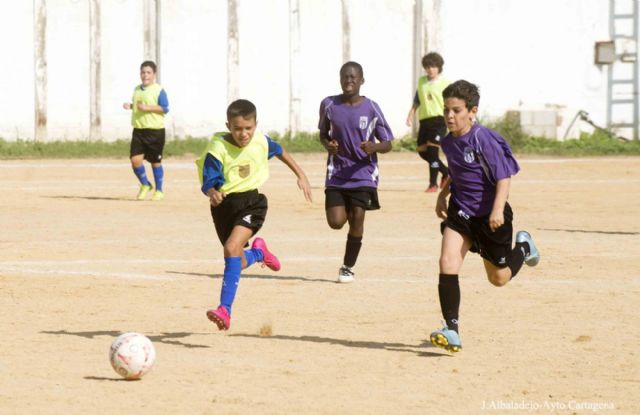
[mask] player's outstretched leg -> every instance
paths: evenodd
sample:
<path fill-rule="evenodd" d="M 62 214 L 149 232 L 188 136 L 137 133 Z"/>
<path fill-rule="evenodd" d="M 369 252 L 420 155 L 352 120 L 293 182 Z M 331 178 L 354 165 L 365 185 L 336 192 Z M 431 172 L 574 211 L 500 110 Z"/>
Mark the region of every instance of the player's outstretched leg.
<path fill-rule="evenodd" d="M 527 243 L 529 247 L 529 254 L 525 256 L 524 261 L 529 266 L 534 266 L 538 264 L 540 260 L 540 254 L 538 249 L 533 241 L 532 236 L 528 232 L 524 231 L 519 231 L 516 235 L 516 243 Z"/>
<path fill-rule="evenodd" d="M 219 330 L 228 330 L 230 326 L 230 316 L 226 308 L 222 304 L 216 309 L 211 309 L 206 312 L 208 319 L 215 323 Z"/>
<path fill-rule="evenodd" d="M 256 237 L 253 242 L 251 248 L 260 250 L 263 254 L 262 263 L 274 271 L 279 271 L 281 267 L 280 262 L 277 257 L 268 250 L 266 243 L 261 237 Z"/>
<path fill-rule="evenodd" d="M 460 351 L 462 347 L 459 335 L 456 331 L 449 329 L 445 323 L 444 327 L 431 333 L 430 338 L 431 343 L 436 346 L 444 349 L 450 352 L 454 353 Z"/>

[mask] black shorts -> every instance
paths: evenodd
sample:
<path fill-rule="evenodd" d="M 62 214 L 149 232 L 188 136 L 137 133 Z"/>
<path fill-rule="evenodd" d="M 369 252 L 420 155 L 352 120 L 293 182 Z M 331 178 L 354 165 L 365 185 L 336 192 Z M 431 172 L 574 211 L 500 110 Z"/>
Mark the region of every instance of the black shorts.
<path fill-rule="evenodd" d="M 504 214 L 504 224 L 494 232 L 489 228 L 489 215 L 478 217 L 469 217 L 462 212 L 457 204 L 450 200 L 447 212 L 447 217 L 441 224 L 441 233 L 447 227 L 461 234 L 469 237 L 472 241 L 471 252 L 479 253 L 483 258 L 500 268 L 506 267 L 506 257 L 512 251 L 513 213 L 509 203 L 505 203 Z"/>
<path fill-rule="evenodd" d="M 220 205 L 215 207 L 211 206 L 211 213 L 217 234 L 221 243 L 224 245 L 236 225 L 244 226 L 252 230 L 254 235 L 260 230 L 264 222 L 268 208 L 267 197 L 256 190 L 246 192 L 228 194 Z"/>
<path fill-rule="evenodd" d="M 441 140 L 447 133 L 446 123 L 443 116 L 437 116 L 435 117 L 427 118 L 420 121 L 418 136 L 417 141 L 418 146 L 428 143 L 439 145 Z"/>
<path fill-rule="evenodd" d="M 134 128 L 133 130 L 130 148 L 130 157 L 137 155 L 144 154 L 144 159 L 151 163 L 160 163 L 162 160 L 163 151 L 165 143 L 165 129 L 140 129 Z"/>
<path fill-rule="evenodd" d="M 344 206 L 348 211 L 353 206 L 361 207 L 366 210 L 376 210 L 380 208 L 377 189 L 372 187 L 362 187 L 350 189 L 339 188 L 333 187 L 325 188 L 325 209 L 337 206 Z"/>

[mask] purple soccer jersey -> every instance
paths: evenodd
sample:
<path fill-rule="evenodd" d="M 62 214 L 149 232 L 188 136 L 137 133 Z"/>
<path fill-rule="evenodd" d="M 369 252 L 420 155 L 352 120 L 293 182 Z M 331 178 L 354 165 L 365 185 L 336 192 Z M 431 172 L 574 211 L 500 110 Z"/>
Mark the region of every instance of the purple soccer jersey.
<path fill-rule="evenodd" d="M 321 103 L 319 125 L 321 135 L 328 136 L 339 143 L 338 154 L 328 156 L 325 187 L 353 188 L 362 187 L 378 187 L 378 169 L 376 153 L 369 155 L 360 149 L 360 144 L 365 141 L 393 141 L 393 134 L 378 105 L 373 101 L 365 97 L 359 105 L 353 106 L 344 103 L 340 95 L 325 98 Z"/>
<path fill-rule="evenodd" d="M 476 217 L 488 215 L 492 209 L 496 193 L 496 181 L 513 176 L 519 171 L 519 166 L 513 155 L 507 142 L 495 131 L 476 123 L 467 134 L 458 137 L 448 134 L 441 142 L 441 147 L 447 158 L 449 171 L 452 179 L 451 192 L 451 197 L 467 215 Z M 487 172 L 483 169 L 482 162 L 484 162 Z"/>

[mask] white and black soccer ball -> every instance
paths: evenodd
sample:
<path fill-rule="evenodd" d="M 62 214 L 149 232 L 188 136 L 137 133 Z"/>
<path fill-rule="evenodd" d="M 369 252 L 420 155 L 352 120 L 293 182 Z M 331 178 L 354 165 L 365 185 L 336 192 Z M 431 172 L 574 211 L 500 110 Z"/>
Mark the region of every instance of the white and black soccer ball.
<path fill-rule="evenodd" d="M 150 371 L 155 361 L 156 355 L 155 349 L 150 339 L 142 334 L 133 332 L 120 334 L 111 344 L 109 356 L 111 365 L 119 375 L 128 380 L 135 380 L 140 378 Z"/>

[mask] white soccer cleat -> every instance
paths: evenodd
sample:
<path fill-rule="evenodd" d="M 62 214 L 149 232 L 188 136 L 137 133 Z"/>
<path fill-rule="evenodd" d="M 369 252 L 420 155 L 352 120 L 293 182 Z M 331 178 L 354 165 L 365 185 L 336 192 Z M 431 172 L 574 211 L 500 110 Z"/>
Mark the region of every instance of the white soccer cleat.
<path fill-rule="evenodd" d="M 354 281 L 355 277 L 355 275 L 351 268 L 344 265 L 339 270 L 337 282 L 340 283 L 350 283 Z"/>

